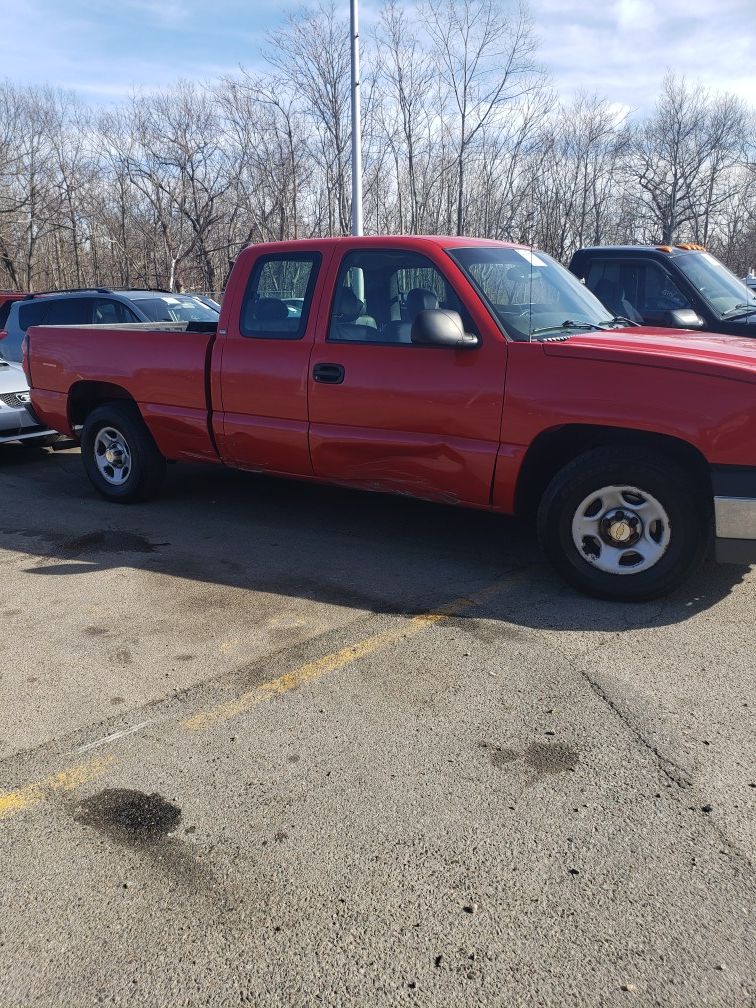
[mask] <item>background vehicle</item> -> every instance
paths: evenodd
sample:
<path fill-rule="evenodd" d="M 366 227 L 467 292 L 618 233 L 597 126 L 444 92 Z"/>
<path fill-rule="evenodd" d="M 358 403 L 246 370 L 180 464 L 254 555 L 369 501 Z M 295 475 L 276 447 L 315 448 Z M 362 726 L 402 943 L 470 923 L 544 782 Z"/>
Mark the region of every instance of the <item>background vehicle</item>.
<path fill-rule="evenodd" d="M 23 442 L 29 446 L 40 447 L 53 443 L 58 439 L 58 435 L 41 424 L 32 411 L 28 383 L 20 365 L 8 362 L 0 357 L 0 444 L 17 441 Z"/>
<path fill-rule="evenodd" d="M 743 282 L 748 287 L 752 289 L 756 289 L 756 274 L 749 274 L 743 278 Z"/>
<path fill-rule="evenodd" d="M 687 329 L 697 329 L 742 336 L 756 336 L 756 290 L 748 287 L 713 256 L 699 245 L 673 246 L 610 246 L 579 249 L 573 256 L 569 267 L 613 314 L 625 314 L 634 321 L 648 325 Z"/>
<path fill-rule="evenodd" d="M 25 332 L 31 325 L 122 324 L 141 322 L 213 322 L 218 320 L 218 310 L 192 295 L 153 290 L 117 290 L 100 288 L 60 292 L 48 292 L 28 295 L 10 305 L 4 325 L 0 325 L 0 347 L 7 360 L 21 361 L 21 345 Z"/>
<path fill-rule="evenodd" d="M 189 332 L 185 323 L 160 328 L 30 328 L 25 361 L 35 408 L 50 425 L 80 438 L 85 471 L 100 494 L 116 502 L 143 500 L 158 492 L 167 460 L 220 462 L 240 468 L 337 483 L 538 518 L 539 539 L 554 566 L 576 587 L 599 596 L 627 600 L 658 597 L 682 582 L 705 553 L 714 517 L 719 559 L 756 562 L 756 345 L 750 341 L 621 326 L 577 279 L 548 256 L 521 247 L 472 239 L 403 237 L 328 239 L 253 246 L 240 253 L 229 280 L 217 329 Z M 302 300 L 301 311 L 293 317 L 281 295 Z"/>
<path fill-rule="evenodd" d="M 9 291 L 0 291 L 0 340 L 5 330 L 5 324 L 12 305 L 16 301 L 21 300 L 28 296 L 25 292 Z"/>

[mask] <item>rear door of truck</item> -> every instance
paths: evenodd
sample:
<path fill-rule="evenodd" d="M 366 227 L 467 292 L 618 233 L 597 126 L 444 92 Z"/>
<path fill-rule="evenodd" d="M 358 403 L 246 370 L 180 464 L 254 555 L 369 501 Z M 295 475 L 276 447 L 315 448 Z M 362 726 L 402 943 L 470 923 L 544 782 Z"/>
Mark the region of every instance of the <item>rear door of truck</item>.
<path fill-rule="evenodd" d="M 231 291 L 232 302 L 224 319 L 227 331 L 219 330 L 217 349 L 221 364 L 213 363 L 214 430 L 222 459 L 241 468 L 307 476 L 314 475 L 309 455 L 307 395 L 309 365 L 319 304 L 332 251 L 331 244 L 291 243 L 266 249 L 252 247 L 241 253 L 234 272 L 247 280 Z"/>

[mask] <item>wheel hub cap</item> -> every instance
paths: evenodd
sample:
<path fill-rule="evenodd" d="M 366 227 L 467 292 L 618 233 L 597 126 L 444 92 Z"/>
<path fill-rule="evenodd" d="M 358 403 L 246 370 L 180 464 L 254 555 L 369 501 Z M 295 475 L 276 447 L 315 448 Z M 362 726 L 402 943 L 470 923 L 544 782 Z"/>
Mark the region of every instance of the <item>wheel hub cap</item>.
<path fill-rule="evenodd" d="M 573 543 L 580 557 L 590 565 L 606 573 L 620 575 L 639 573 L 656 565 L 667 551 L 671 538 L 671 521 L 664 505 L 646 490 L 631 485 L 608 485 L 590 494 L 580 503 L 574 514 L 571 525 Z"/>
<path fill-rule="evenodd" d="M 132 463 L 129 445 L 123 434 L 113 427 L 103 427 L 96 436 L 94 443 L 94 453 L 95 461 L 100 473 L 107 483 L 115 486 L 119 486 L 125 483 L 131 474 Z"/>
<path fill-rule="evenodd" d="M 599 531 L 602 538 L 608 545 L 631 547 L 641 539 L 643 532 L 643 524 L 639 516 L 631 510 L 613 509 L 603 515 L 599 524 Z"/>

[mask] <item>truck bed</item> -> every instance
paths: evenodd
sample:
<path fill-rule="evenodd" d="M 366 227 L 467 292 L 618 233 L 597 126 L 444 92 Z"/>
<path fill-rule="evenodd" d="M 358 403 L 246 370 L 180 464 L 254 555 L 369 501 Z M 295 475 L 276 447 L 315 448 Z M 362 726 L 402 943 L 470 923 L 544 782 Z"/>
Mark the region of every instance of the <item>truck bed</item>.
<path fill-rule="evenodd" d="M 55 416 L 57 430 L 75 436 L 79 423 L 76 406 L 95 391 L 102 397 L 103 387 L 112 386 L 113 398 L 131 398 L 137 403 L 161 451 L 167 458 L 187 460 L 218 460 L 210 429 L 209 374 L 210 355 L 215 339 L 215 325 L 207 323 L 198 331 L 198 323 L 134 323 L 115 327 L 103 325 L 30 327 L 25 357 L 27 372 L 34 389 L 34 400 L 46 416 Z"/>

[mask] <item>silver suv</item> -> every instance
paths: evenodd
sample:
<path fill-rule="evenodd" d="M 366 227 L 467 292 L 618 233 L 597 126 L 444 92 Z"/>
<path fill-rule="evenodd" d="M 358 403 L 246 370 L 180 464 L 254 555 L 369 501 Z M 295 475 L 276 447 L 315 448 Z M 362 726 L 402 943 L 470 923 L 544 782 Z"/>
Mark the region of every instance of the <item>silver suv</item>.
<path fill-rule="evenodd" d="M 34 325 L 85 325 L 94 324 L 120 326 L 127 323 L 172 322 L 218 322 L 219 310 L 199 298 L 192 295 L 160 290 L 118 290 L 107 288 L 89 288 L 66 291 L 33 294 L 12 303 L 4 326 L 0 328 L 0 352 L 6 360 L 20 362 L 22 358 L 22 342 L 27 329 Z"/>

